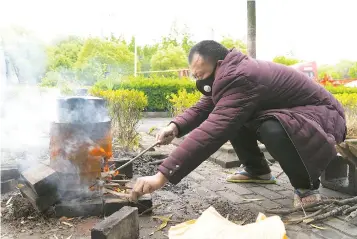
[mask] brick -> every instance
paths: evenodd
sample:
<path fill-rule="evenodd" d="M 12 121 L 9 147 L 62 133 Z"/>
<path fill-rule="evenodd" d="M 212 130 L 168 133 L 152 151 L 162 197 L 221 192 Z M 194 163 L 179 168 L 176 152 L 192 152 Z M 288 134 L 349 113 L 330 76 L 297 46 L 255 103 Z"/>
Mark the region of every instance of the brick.
<path fill-rule="evenodd" d="M 122 208 L 126 206 L 129 206 L 130 202 L 129 201 L 125 199 L 115 198 L 105 198 L 104 200 L 103 209 L 103 213 L 105 217 L 109 216 L 118 211 Z"/>
<path fill-rule="evenodd" d="M 254 194 L 254 192 L 252 192 L 252 191 L 237 184 L 229 183 L 231 184 L 225 184 L 225 187 L 229 189 L 234 191 L 240 195 L 245 195 Z"/>
<path fill-rule="evenodd" d="M 91 233 L 91 238 L 94 239 L 134 239 L 139 238 L 139 226 L 138 209 L 136 208 L 126 206 L 121 209 L 97 224 L 92 228 Z"/>
<path fill-rule="evenodd" d="M 324 239 L 324 238 L 315 234 L 310 232 L 296 231 L 288 231 L 287 229 L 287 235 L 289 239 Z"/>
<path fill-rule="evenodd" d="M 83 217 L 92 216 L 101 216 L 103 213 L 103 202 L 101 198 L 98 198 L 94 199 L 84 201 L 80 200 L 63 201 L 59 204 L 56 205 L 55 208 L 56 217 L 63 217 L 61 216 L 70 217 L 76 217 L 85 216 Z"/>
<path fill-rule="evenodd" d="M 1 165 L 1 174 L 0 172 L 1 177 L 1 181 L 6 181 L 12 179 L 17 179 L 19 178 L 20 174 L 17 167 L 15 166 L 10 166 L 12 165 L 7 166 L 5 165 Z"/>
<path fill-rule="evenodd" d="M 8 179 L 10 180 L 2 181 L 1 182 L 1 194 L 3 194 L 7 193 L 16 189 L 17 184 L 16 180 L 12 179 Z"/>
<path fill-rule="evenodd" d="M 283 197 L 283 196 L 273 191 L 267 189 L 263 187 L 254 187 L 250 188 L 250 190 L 269 199 L 282 199 Z"/>
<path fill-rule="evenodd" d="M 138 208 L 138 212 L 141 213 L 147 209 L 151 208 L 153 206 L 152 199 L 150 194 L 146 195 L 144 195 L 139 198 L 137 202 L 130 202 L 126 199 L 122 199 L 117 197 L 110 196 L 106 196 L 104 199 L 104 203 L 103 208 L 104 216 L 109 216 L 126 206 L 134 207 Z"/>
<path fill-rule="evenodd" d="M 26 182 L 26 184 L 32 188 L 36 193 L 39 196 L 47 194 L 51 191 L 51 192 L 55 192 L 60 181 L 57 172 L 55 171 L 51 168 L 43 164 L 39 164 L 35 166 L 28 169 L 21 173 L 22 176 Z"/>
<path fill-rule="evenodd" d="M 343 221 L 339 219 L 335 218 L 331 218 L 331 219 L 324 221 L 324 223 L 330 226 L 355 238 L 357 237 L 357 227 L 354 225 L 352 225 L 345 221 Z"/>
<path fill-rule="evenodd" d="M 30 201 L 30 202 L 37 211 L 43 212 L 50 208 L 52 206 L 57 202 L 59 201 L 59 197 L 57 193 L 55 194 L 51 192 L 49 195 L 45 195 L 39 196 L 28 186 L 24 186 L 20 188 L 20 190 L 21 194 Z"/>

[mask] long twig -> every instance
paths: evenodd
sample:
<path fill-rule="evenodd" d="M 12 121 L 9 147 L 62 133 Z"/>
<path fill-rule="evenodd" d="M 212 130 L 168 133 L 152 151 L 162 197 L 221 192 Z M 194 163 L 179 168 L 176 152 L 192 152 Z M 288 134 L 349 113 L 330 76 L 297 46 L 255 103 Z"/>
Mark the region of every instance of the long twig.
<path fill-rule="evenodd" d="M 321 208 L 317 211 L 311 214 L 300 218 L 291 219 L 287 222 L 292 222 L 299 223 L 306 219 L 316 216 L 323 212 L 333 204 L 331 204 L 326 206 L 325 206 Z"/>
<path fill-rule="evenodd" d="M 357 210 L 354 211 L 349 214 L 351 215 L 349 215 L 344 219 L 348 221 L 355 218 L 356 216 L 357 218 Z"/>
<path fill-rule="evenodd" d="M 340 207 L 338 207 L 328 212 L 317 216 L 313 218 L 308 222 L 306 223 L 309 224 L 313 222 L 319 221 L 327 218 L 330 217 L 338 215 L 340 213 L 350 207 L 349 205 L 344 205 Z"/>
<path fill-rule="evenodd" d="M 161 204 L 157 204 L 145 210 L 141 213 L 138 215 L 141 216 L 149 212 L 150 212 L 160 206 L 161 206 Z"/>
<path fill-rule="evenodd" d="M 357 210 L 357 205 L 353 206 L 343 211 L 343 215 L 348 215 L 346 214 L 353 212 L 351 211 Z"/>
<path fill-rule="evenodd" d="M 356 204 L 357 202 L 357 196 L 355 197 L 349 198 L 341 200 L 332 199 L 328 199 L 323 201 L 318 202 L 305 206 L 304 207 L 305 210 L 309 208 L 313 208 L 322 205 L 331 204 L 331 203 L 341 206 L 349 204 Z M 292 209 L 281 209 L 283 210 L 275 209 L 267 210 L 266 213 L 275 214 L 286 215 L 303 210 L 300 208 L 294 208 Z"/>

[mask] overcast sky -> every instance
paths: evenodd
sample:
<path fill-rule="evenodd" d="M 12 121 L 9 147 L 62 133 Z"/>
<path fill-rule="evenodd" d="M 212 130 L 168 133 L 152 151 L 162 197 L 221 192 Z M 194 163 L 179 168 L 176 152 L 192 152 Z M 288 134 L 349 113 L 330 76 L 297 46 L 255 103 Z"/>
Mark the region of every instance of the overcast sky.
<path fill-rule="evenodd" d="M 0 0 L 0 25 L 18 24 L 34 31 L 43 39 L 47 41 L 64 34 L 88 35 L 89 34 L 98 35 L 102 33 L 111 32 L 129 37 L 136 33 L 139 44 L 150 43 L 168 33 L 172 24 L 176 20 L 179 26 L 187 25 L 195 40 L 212 39 L 219 40 L 224 35 L 239 38 L 246 38 L 247 24 L 246 0 L 221 0 L 217 1 L 189 0 L 78 0 Z M 257 58 L 270 60 L 277 55 L 293 51 L 296 56 L 305 60 L 315 60 L 319 63 L 334 63 L 341 59 L 357 60 L 357 40 L 356 27 L 357 19 L 356 14 L 357 0 L 257 0 Z"/>

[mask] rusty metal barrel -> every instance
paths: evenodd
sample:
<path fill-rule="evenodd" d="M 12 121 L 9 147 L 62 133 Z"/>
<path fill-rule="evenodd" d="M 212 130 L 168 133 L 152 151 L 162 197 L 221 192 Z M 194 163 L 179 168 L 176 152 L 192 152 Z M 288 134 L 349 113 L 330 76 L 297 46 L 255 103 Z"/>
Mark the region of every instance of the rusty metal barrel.
<path fill-rule="evenodd" d="M 62 97 L 57 99 L 57 120 L 51 123 L 50 134 L 50 166 L 54 169 L 68 181 L 70 182 L 71 186 L 76 185 L 90 185 L 101 175 L 101 164 L 102 157 L 94 156 L 89 153 L 90 148 L 95 147 L 101 147 L 107 154 L 112 154 L 112 145 L 111 122 L 106 105 L 105 99 L 88 96 L 77 96 L 75 97 Z M 68 184 L 63 187 L 69 187 Z"/>

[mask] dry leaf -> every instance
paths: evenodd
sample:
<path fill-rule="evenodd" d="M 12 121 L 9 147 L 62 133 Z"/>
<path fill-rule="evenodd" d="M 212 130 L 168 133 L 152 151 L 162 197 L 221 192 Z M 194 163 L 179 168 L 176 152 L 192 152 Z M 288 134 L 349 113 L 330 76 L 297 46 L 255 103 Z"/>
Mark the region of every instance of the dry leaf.
<path fill-rule="evenodd" d="M 159 227 L 155 230 L 155 232 L 159 231 L 166 227 L 169 221 L 171 220 L 172 214 L 170 215 L 166 216 L 168 217 L 160 216 L 154 216 L 152 217 L 160 220 L 162 221 L 162 222 Z"/>
<path fill-rule="evenodd" d="M 313 227 L 321 230 L 326 230 L 326 228 L 320 227 L 313 224 L 309 224 Z"/>

